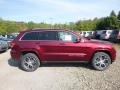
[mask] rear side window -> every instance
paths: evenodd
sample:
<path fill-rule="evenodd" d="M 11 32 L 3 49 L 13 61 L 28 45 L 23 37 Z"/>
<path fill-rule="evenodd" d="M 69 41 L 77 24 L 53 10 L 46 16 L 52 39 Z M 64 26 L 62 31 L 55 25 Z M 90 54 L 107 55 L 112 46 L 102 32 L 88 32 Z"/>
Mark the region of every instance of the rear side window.
<path fill-rule="evenodd" d="M 43 32 L 34 32 L 26 33 L 21 40 L 58 40 L 57 32 L 55 31 L 45 31 Z"/>
<path fill-rule="evenodd" d="M 113 31 L 108 31 L 108 34 L 111 34 L 112 32 Z"/>
<path fill-rule="evenodd" d="M 92 34 L 92 32 L 87 32 L 90 34 Z"/>
<path fill-rule="evenodd" d="M 111 33 L 114 34 L 118 34 L 120 32 L 117 30 L 115 30 Z"/>
<path fill-rule="evenodd" d="M 86 33 L 87 32 L 83 32 L 84 36 Z"/>
<path fill-rule="evenodd" d="M 41 40 L 58 40 L 58 36 L 56 31 L 47 31 L 45 32 L 39 32 L 38 39 Z"/>
<path fill-rule="evenodd" d="M 103 31 L 102 34 L 106 34 L 106 31 Z"/>

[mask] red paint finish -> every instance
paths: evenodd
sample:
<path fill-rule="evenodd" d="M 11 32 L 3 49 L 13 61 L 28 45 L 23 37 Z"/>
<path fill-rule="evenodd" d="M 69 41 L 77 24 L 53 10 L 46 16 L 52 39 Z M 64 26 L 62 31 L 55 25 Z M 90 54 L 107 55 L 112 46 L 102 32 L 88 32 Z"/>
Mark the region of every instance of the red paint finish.
<path fill-rule="evenodd" d="M 49 29 L 36 29 L 34 30 L 30 30 L 22 32 L 18 35 L 18 37 L 11 43 L 14 43 L 14 45 L 11 50 L 11 57 L 16 60 L 20 60 L 20 56 L 26 53 L 31 53 L 31 52 L 36 54 L 39 58 L 41 62 L 52 61 L 83 61 L 87 61 L 89 62 L 92 58 L 95 52 L 97 52 L 101 51 L 105 52 L 109 54 L 113 62 L 115 60 L 116 56 L 116 52 L 112 45 L 109 43 L 99 41 L 95 41 L 87 40 L 81 37 L 77 34 L 76 33 L 69 30 L 65 30 Z M 53 32 L 51 31 L 60 32 L 66 32 L 71 34 L 77 37 L 77 41 L 70 41 L 52 40 L 22 40 L 22 36 L 23 38 L 25 34 L 31 32 L 45 32 L 48 31 Z"/>

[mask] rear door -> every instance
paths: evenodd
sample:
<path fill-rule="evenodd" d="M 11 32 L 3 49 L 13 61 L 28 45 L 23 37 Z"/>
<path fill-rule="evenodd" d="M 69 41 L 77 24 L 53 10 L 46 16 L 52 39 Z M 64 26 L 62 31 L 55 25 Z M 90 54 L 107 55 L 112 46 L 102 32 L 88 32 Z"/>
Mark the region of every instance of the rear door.
<path fill-rule="evenodd" d="M 54 61 L 58 59 L 59 59 L 57 52 L 58 54 L 58 48 L 59 44 L 58 39 L 58 35 L 56 31 L 41 31 L 43 32 L 39 32 L 38 42 L 35 44 L 38 44 L 40 49 L 40 54 L 41 52 L 42 57 L 44 60 L 45 61 Z"/>

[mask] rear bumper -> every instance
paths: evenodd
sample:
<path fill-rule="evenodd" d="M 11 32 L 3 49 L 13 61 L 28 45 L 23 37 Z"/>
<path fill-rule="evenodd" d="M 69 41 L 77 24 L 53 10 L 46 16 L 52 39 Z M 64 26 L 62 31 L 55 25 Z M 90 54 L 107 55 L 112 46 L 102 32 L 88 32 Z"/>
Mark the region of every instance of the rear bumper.
<path fill-rule="evenodd" d="M 20 56 L 19 52 L 11 49 L 10 54 L 11 54 L 11 58 L 15 60 L 20 60 Z"/>
<path fill-rule="evenodd" d="M 0 51 L 5 51 L 9 48 L 7 47 L 1 47 L 0 45 Z"/>

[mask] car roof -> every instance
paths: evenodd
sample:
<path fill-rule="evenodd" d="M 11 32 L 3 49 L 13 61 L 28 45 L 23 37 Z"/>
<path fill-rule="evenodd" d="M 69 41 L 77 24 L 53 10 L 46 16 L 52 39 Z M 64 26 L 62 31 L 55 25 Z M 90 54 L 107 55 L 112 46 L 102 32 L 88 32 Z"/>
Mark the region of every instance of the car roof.
<path fill-rule="evenodd" d="M 38 31 L 70 31 L 72 30 L 62 29 L 58 29 L 46 28 L 37 28 L 33 29 L 26 29 L 25 31 L 21 31 L 21 32 L 25 32 Z"/>
<path fill-rule="evenodd" d="M 19 32 L 22 33 L 27 33 L 32 32 L 45 31 L 63 31 L 70 32 L 78 36 L 79 36 L 78 32 L 72 30 L 64 29 L 60 29 L 56 28 L 58 29 L 54 28 L 35 28 L 33 29 L 28 29 L 24 31 Z"/>
<path fill-rule="evenodd" d="M 65 29 L 58 29 L 54 28 L 56 29 L 52 28 L 37 28 L 33 29 L 28 29 L 24 31 L 19 32 L 21 33 L 32 32 L 37 31 L 35 32 L 40 31 L 64 31 L 71 32 L 75 34 L 77 34 L 77 32 L 71 30 Z"/>

